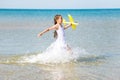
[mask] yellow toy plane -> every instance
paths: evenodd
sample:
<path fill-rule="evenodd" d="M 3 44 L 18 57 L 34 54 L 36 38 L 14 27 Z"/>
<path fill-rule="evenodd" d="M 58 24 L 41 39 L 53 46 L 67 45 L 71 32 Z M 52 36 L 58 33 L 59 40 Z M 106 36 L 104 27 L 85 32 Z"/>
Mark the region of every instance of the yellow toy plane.
<path fill-rule="evenodd" d="M 75 23 L 73 18 L 69 13 L 68 16 L 70 22 L 66 22 L 64 18 L 63 21 L 64 25 L 72 23 L 71 24 L 73 25 L 71 26 L 73 30 L 75 30 L 77 25 L 79 24 L 77 23 Z"/>

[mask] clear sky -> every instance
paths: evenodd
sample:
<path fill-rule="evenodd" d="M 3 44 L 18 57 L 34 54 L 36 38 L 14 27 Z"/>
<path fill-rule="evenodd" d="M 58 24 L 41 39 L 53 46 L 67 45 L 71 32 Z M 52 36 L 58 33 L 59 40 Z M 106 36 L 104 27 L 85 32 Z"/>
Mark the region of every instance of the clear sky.
<path fill-rule="evenodd" d="M 88 9 L 95 8 L 93 9 L 98 8 L 120 8 L 120 0 L 0 0 L 0 8 L 13 8 L 17 9 L 15 8 L 28 9 L 32 9 L 30 8 L 34 9 L 32 8 L 37 9 Z"/>

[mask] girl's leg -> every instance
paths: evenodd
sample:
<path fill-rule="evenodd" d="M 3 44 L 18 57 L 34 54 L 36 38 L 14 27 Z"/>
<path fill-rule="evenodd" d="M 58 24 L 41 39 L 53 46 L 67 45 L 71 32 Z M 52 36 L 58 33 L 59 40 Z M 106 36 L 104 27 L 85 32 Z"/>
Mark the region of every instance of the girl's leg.
<path fill-rule="evenodd" d="M 69 53 L 73 54 L 71 47 L 70 48 L 67 44 L 67 49 L 69 52 Z"/>

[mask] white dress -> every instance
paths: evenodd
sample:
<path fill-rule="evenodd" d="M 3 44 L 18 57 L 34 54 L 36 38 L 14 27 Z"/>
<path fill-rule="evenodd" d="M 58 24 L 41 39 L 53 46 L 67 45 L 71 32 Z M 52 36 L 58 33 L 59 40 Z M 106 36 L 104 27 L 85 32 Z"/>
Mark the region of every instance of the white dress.
<path fill-rule="evenodd" d="M 65 36 L 64 27 L 63 29 L 62 25 L 59 25 L 58 31 L 57 29 L 56 31 L 58 36 L 55 42 L 50 45 L 47 49 L 48 50 L 52 51 L 50 50 L 56 51 L 57 49 L 57 52 L 61 52 L 59 51 L 67 49 L 67 45 L 65 41 Z"/>
<path fill-rule="evenodd" d="M 59 24 L 59 27 L 57 31 L 56 29 L 57 33 L 58 37 L 57 37 L 56 41 L 51 44 L 45 51 L 37 55 L 30 56 L 28 59 L 27 57 L 25 61 L 27 62 L 36 63 L 36 62 L 39 63 L 43 63 L 41 64 L 46 63 L 60 63 L 69 62 L 72 58 L 72 57 L 67 48 L 67 45 L 65 41 L 65 36 L 64 29 L 61 24 L 60 26 Z"/>

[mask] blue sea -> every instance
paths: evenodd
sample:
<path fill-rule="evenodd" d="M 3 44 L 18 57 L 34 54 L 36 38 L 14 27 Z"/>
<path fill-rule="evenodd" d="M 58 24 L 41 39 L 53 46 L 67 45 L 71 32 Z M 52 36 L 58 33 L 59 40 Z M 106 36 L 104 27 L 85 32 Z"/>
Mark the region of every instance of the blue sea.
<path fill-rule="evenodd" d="M 120 75 L 119 77 L 120 71 L 120 9 L 0 9 L 0 80 L 120 80 Z M 30 55 L 34 56 L 35 55 L 42 54 L 50 44 L 54 42 L 55 40 L 53 37 L 53 32 L 55 31 L 51 31 L 43 35 L 43 36 L 39 38 L 38 39 L 37 34 L 45 29 L 54 25 L 54 16 L 57 14 L 61 14 L 63 18 L 67 21 L 69 21 L 68 16 L 66 15 L 71 14 L 74 19 L 75 22 L 79 23 L 76 30 L 72 30 L 72 28 L 65 30 L 65 33 L 66 41 L 72 49 L 77 49 L 78 52 L 81 57 L 75 61 L 73 61 L 65 63 L 57 63 L 53 64 L 49 63 L 45 64 L 39 64 L 38 62 L 34 63 L 29 62 L 27 63 L 21 63 L 22 59 L 21 57 L 29 57 Z M 86 52 L 87 54 L 83 56 L 82 52 Z"/>

